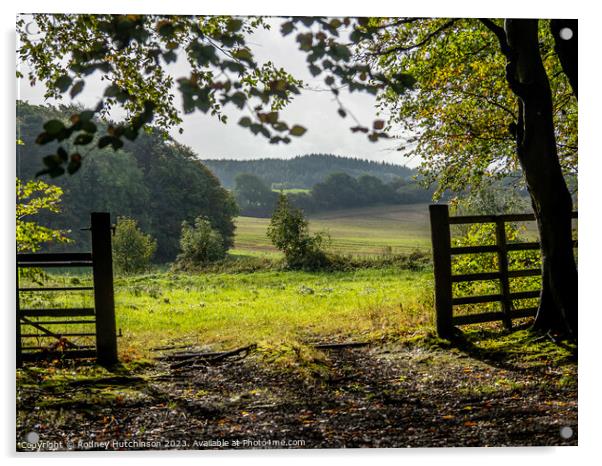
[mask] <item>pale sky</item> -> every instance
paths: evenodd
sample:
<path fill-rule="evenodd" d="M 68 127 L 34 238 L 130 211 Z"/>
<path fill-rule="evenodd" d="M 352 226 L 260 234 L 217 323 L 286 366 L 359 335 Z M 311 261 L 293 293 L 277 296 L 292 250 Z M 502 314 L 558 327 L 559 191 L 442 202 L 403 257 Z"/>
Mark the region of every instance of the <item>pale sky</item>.
<path fill-rule="evenodd" d="M 255 136 L 246 129 L 239 127 L 237 123 L 242 115 L 228 106 L 226 114 L 230 117 L 228 124 L 224 125 L 216 119 L 198 112 L 186 115 L 182 111 L 184 132 L 180 135 L 175 127 L 171 132 L 175 139 L 191 147 L 202 159 L 213 158 L 246 159 L 265 157 L 286 158 L 309 153 L 329 153 L 414 166 L 416 161 L 409 161 L 399 152 L 394 150 L 395 142 L 382 140 L 376 143 L 371 143 L 363 133 L 351 133 L 349 127 L 356 125 L 350 117 L 343 119 L 337 115 L 338 106 L 330 92 L 303 90 L 281 114 L 283 121 L 304 125 L 308 131 L 302 138 L 294 138 L 290 145 L 271 145 L 262 135 Z M 313 78 L 307 69 L 304 52 L 298 50 L 294 32 L 285 37 L 281 37 L 279 24 L 283 21 L 277 17 L 269 20 L 272 26 L 271 31 L 259 30 L 247 39 L 254 53 L 256 61 L 260 64 L 269 60 L 285 69 L 313 89 L 327 89 L 321 76 Z M 340 97 L 345 107 L 358 118 L 363 125 L 370 126 L 376 115 L 374 96 L 365 93 L 341 91 Z M 102 94 L 106 84 L 97 79 L 87 79 L 84 91 L 76 97 L 75 102 L 90 106 L 94 106 Z M 19 98 L 37 104 L 44 103 L 44 85 L 39 83 L 32 88 L 26 79 L 22 79 L 19 88 Z M 170 73 L 176 78 L 189 75 L 189 69 L 185 59 L 181 58 L 169 67 Z M 179 109 L 181 100 L 178 90 L 174 89 L 176 105 Z M 64 101 L 69 103 L 70 97 L 65 93 Z"/>

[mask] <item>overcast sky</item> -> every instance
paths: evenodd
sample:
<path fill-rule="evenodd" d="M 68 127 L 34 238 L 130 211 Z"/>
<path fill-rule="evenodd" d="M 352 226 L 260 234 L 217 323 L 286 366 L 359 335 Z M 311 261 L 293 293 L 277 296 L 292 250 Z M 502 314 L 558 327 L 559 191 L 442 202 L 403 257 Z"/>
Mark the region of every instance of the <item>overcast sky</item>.
<path fill-rule="evenodd" d="M 333 95 L 329 91 L 304 90 L 281 114 L 285 122 L 301 124 L 307 128 L 307 133 L 302 138 L 294 138 L 290 145 L 272 145 L 262 136 L 256 136 L 237 125 L 241 115 L 228 106 L 229 123 L 224 125 L 216 119 L 198 112 L 183 116 L 183 135 L 174 128 L 171 132 L 174 138 L 189 146 L 203 158 L 249 159 L 263 157 L 286 158 L 309 153 L 328 153 L 410 165 L 416 165 L 407 160 L 401 153 L 394 150 L 395 142 L 383 140 L 376 143 L 369 142 L 366 136 L 360 133 L 352 134 L 348 127 L 355 125 L 351 118 L 342 119 L 337 113 L 338 106 L 333 100 Z M 284 68 L 313 89 L 327 89 L 323 82 L 323 77 L 313 78 L 307 69 L 304 52 L 299 52 L 294 33 L 284 37 L 279 34 L 281 19 L 273 18 L 269 21 L 272 26 L 271 30 L 259 30 L 247 39 L 259 64 L 268 61 Z M 340 96 L 346 108 L 358 118 L 363 125 L 370 126 L 376 114 L 374 97 L 366 93 L 352 93 L 342 90 Z M 106 84 L 97 79 L 88 79 L 84 92 L 78 95 L 74 101 L 93 107 L 102 94 Z M 39 83 L 32 88 L 26 79 L 22 79 L 19 88 L 19 98 L 36 104 L 44 103 L 44 85 Z M 170 73 L 176 78 L 189 75 L 189 68 L 182 56 L 176 64 L 170 66 Z M 181 101 L 178 91 L 174 89 L 178 109 Z M 66 102 L 70 99 L 66 94 Z"/>

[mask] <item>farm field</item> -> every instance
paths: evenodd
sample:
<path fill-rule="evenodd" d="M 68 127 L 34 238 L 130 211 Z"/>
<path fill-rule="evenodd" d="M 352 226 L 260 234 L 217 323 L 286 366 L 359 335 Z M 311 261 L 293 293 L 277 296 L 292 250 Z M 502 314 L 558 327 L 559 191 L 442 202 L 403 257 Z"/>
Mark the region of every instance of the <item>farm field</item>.
<path fill-rule="evenodd" d="M 430 236 L 428 210 L 428 204 L 410 204 L 406 205 L 392 205 L 332 211 L 315 214 L 309 217 L 310 231 L 326 231 L 332 240 L 330 249 L 341 254 L 364 256 L 401 253 L 408 253 L 417 249 L 430 251 Z M 235 220 L 237 225 L 234 254 L 245 255 L 279 255 L 266 236 L 266 231 L 269 224 L 269 218 L 239 217 Z"/>

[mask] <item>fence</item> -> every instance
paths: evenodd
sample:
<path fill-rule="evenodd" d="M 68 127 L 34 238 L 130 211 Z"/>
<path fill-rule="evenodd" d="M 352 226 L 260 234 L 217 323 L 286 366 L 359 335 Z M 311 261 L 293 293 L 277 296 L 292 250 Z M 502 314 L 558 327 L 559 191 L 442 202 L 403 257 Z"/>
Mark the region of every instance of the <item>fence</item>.
<path fill-rule="evenodd" d="M 443 337 L 451 336 L 454 326 L 497 321 L 502 321 L 507 329 L 512 327 L 512 319 L 535 316 L 537 307 L 514 309 L 513 301 L 539 297 L 540 290 L 510 292 L 510 279 L 515 278 L 541 275 L 541 269 L 508 270 L 508 251 L 539 250 L 540 246 L 538 242 L 507 243 L 505 223 L 514 222 L 536 221 L 534 214 L 521 214 L 462 216 L 449 217 L 448 205 L 429 205 L 435 284 L 435 301 L 437 333 Z M 496 243 L 492 245 L 452 247 L 450 224 L 495 223 Z M 452 255 L 479 253 L 497 253 L 498 270 L 493 272 L 484 272 L 452 275 Z M 485 280 L 499 280 L 499 294 L 462 297 L 453 297 L 453 283 L 482 281 Z M 453 306 L 471 304 L 490 303 L 498 301 L 501 305 L 501 311 L 453 316 Z M 573 218 L 577 218 L 577 212 L 573 212 Z"/>
<path fill-rule="evenodd" d="M 110 217 L 109 213 L 92 213 L 90 226 L 92 245 L 92 251 L 88 253 L 43 253 L 17 254 L 17 303 L 16 326 L 16 346 L 17 366 L 21 366 L 23 361 L 45 358 L 75 358 L 96 357 L 100 363 L 109 365 L 117 362 L 117 349 L 112 270 L 111 231 Z M 28 268 L 55 268 L 57 267 L 91 267 L 93 275 L 93 287 L 19 287 L 19 269 Z M 20 307 L 20 293 L 94 291 L 94 307 L 29 309 Z M 56 340 L 52 346 L 27 346 L 22 343 L 34 340 L 42 338 Z M 95 345 L 79 345 L 68 340 L 75 337 L 87 337 L 95 339 Z M 74 325 L 82 327 L 94 325 L 94 331 L 77 332 L 67 330 Z M 31 328 L 36 329 L 38 333 L 27 333 Z M 64 331 L 55 330 L 61 327 Z M 21 327 L 26 327 L 25 333 Z"/>

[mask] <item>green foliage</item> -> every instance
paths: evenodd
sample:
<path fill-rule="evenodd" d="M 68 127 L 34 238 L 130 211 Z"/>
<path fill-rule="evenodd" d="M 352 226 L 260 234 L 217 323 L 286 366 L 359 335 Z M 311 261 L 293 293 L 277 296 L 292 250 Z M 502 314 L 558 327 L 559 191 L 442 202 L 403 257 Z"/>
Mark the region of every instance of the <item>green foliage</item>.
<path fill-rule="evenodd" d="M 44 212 L 56 214 L 61 212 L 60 203 L 63 192 L 60 187 L 47 184 L 41 180 L 24 182 L 17 177 L 16 182 L 16 236 L 17 252 L 37 252 L 43 244 L 52 242 L 65 243 L 72 241 L 64 235 L 70 233 L 66 230 L 52 229 L 38 223 L 37 218 Z"/>
<path fill-rule="evenodd" d="M 140 135 L 135 142 L 129 142 L 116 153 L 110 148 L 99 149 L 95 148 L 86 155 L 86 160 L 76 176 L 56 178 L 55 183 L 63 190 L 62 211 L 60 217 L 43 211 L 39 216 L 41 222 L 55 229 L 71 228 L 73 238 L 79 250 L 89 249 L 90 233 L 79 229 L 88 226 L 89 212 L 94 211 L 109 211 L 113 217 L 123 216 L 136 219 L 141 228 L 157 240 L 156 262 L 173 261 L 178 253 L 181 225 L 184 220 L 192 221 L 200 215 L 208 217 L 214 226 L 219 229 L 227 245 L 232 246 L 234 231 L 233 217 L 238 213 L 232 194 L 220 186 L 218 179 L 198 160 L 196 154 L 187 147 L 162 137 L 156 130 Z M 22 102 L 17 102 L 17 124 L 20 136 L 26 144 L 17 146 L 19 176 L 25 180 L 34 179 L 42 158 L 47 154 L 48 147 L 35 144 L 37 129 L 46 120 L 66 120 L 79 110 L 75 107 L 61 107 L 35 106 Z M 110 124 L 94 119 L 99 130 L 105 130 Z M 54 245 L 53 250 L 60 250 L 60 245 Z"/>
<path fill-rule="evenodd" d="M 269 187 L 276 189 L 312 188 L 315 184 L 324 181 L 331 173 L 345 173 L 355 178 L 365 175 L 370 175 L 378 178 L 384 182 L 388 183 L 400 177 L 406 180 L 410 179 L 415 173 L 413 169 L 400 165 L 329 154 L 306 154 L 287 159 L 261 158 L 250 160 L 207 159 L 202 161 L 220 180 L 225 187 L 234 188 L 237 175 L 245 173 L 257 176 Z"/>
<path fill-rule="evenodd" d="M 269 61 L 259 67 L 246 39 L 255 29 L 268 27 L 261 18 L 236 18 L 225 16 L 81 15 L 36 15 L 32 18 L 40 34 L 28 35 L 25 17 L 18 17 L 19 58 L 29 66 L 29 81 L 43 80 L 47 86 L 46 97 L 60 98 L 68 90 L 73 97 L 83 91 L 85 77 L 100 70 L 108 84 L 102 99 L 94 109 L 79 111 L 68 122 L 48 121 L 37 140 L 38 144 L 67 141 L 74 136 L 77 146 L 92 144 L 117 150 L 124 146 L 124 140 L 133 140 L 152 122 L 163 130 L 181 122 L 171 90 L 174 83 L 164 67 L 184 53 L 192 69 L 191 74 L 177 79 L 185 113 L 201 110 L 226 122 L 225 108 L 229 105 L 251 113 L 239 119 L 239 125 L 268 139 L 270 143 L 287 143 L 306 132 L 304 127 L 282 121 L 278 112 L 289 102 L 301 83 Z M 313 76 L 321 76 L 339 105 L 338 114 L 345 119 L 349 113 L 338 97 L 340 87 L 378 95 L 381 110 L 391 115 L 388 121 L 375 120 L 371 126 L 355 125 L 349 130 L 366 135 L 371 142 L 388 137 L 391 128 L 400 124 L 407 140 L 398 149 L 421 159 L 426 182 L 438 181 L 437 196 L 449 189 L 459 191 L 490 177 L 504 176 L 519 169 L 515 151 L 516 141 L 517 101 L 505 78 L 505 60 L 496 37 L 479 19 L 413 18 L 350 18 L 292 17 L 281 23 L 280 33 L 285 36 L 297 31 L 296 40 Z M 577 104 L 554 49 L 548 21 L 540 20 L 540 52 L 551 82 L 558 147 L 565 174 L 577 172 Z M 54 176 L 79 170 L 82 155 L 59 146 L 54 153 L 44 159 L 46 168 L 39 172 Z M 112 125 L 105 135 L 96 137 L 96 126 L 90 121 L 95 114 L 107 115 L 113 105 L 122 107 L 130 117 L 125 123 Z"/>
<path fill-rule="evenodd" d="M 531 206 L 527 191 L 519 189 L 510 183 L 506 182 L 494 181 L 496 182 L 484 182 L 468 191 L 464 193 L 460 199 L 452 199 L 450 203 L 455 215 L 493 215 L 517 213 L 522 213 L 531 211 Z"/>
<path fill-rule="evenodd" d="M 180 246 L 181 252 L 177 258 L 177 267 L 184 269 L 208 264 L 222 259 L 226 256 L 227 248 L 221 235 L 217 229 L 213 228 L 209 220 L 203 217 L 198 217 L 193 226 L 185 221 L 182 225 L 182 231 L 180 239 Z"/>
<path fill-rule="evenodd" d="M 502 183 L 497 182 L 475 188 L 463 200 L 456 200 L 452 205 L 453 215 L 496 215 L 516 213 L 523 213 L 529 210 L 529 203 L 525 196 L 513 189 L 509 189 Z M 493 223 L 456 225 L 454 230 L 460 234 L 453 240 L 454 246 L 475 246 L 496 244 L 496 225 Z M 452 273 L 461 274 L 487 272 L 495 272 L 499 270 L 497 253 L 484 253 L 452 256 Z M 473 282 L 454 283 L 454 294 L 459 296 L 498 294 L 501 290 L 498 279 Z M 541 265 L 539 250 L 513 251 L 508 253 L 509 270 L 539 269 Z M 506 243 L 511 243 L 533 241 L 536 232 L 527 230 L 527 224 L 505 223 Z M 542 284 L 540 276 L 510 278 L 510 292 L 538 290 Z M 486 303 L 474 305 L 463 305 L 464 311 L 497 311 L 499 307 L 499 303 Z M 536 300 L 531 299 L 513 302 L 516 309 L 536 306 Z"/>
<path fill-rule="evenodd" d="M 384 69 L 387 76 L 401 72 L 408 73 L 414 78 L 413 92 L 400 94 L 388 90 L 379 94 L 380 108 L 391 115 L 387 125 L 402 127 L 400 147 L 408 156 L 421 160 L 420 170 L 429 182 L 438 181 L 438 195 L 449 189 L 458 192 L 470 186 L 476 186 L 493 178 L 514 174 L 520 170 L 516 153 L 516 137 L 514 133 L 519 112 L 516 98 L 506 82 L 506 60 L 500 49 L 497 37 L 477 19 L 418 18 L 402 23 L 390 18 L 373 19 L 382 32 L 365 43 L 373 57 L 373 64 Z M 549 21 L 540 20 L 540 51 L 550 80 L 554 105 L 553 109 L 559 157 L 565 173 L 575 173 L 577 169 L 577 101 L 562 70 L 549 29 Z"/>
<path fill-rule="evenodd" d="M 254 175 L 245 173 L 242 173 L 236 176 L 234 194 L 242 215 L 261 217 L 267 215 L 273 211 L 277 198 L 277 194 L 272 191 L 260 178 Z"/>
<path fill-rule="evenodd" d="M 115 234 L 112 239 L 113 259 L 116 271 L 121 273 L 128 274 L 143 272 L 149 268 L 151 260 L 157 248 L 157 242 L 151 236 L 146 234 L 141 231 L 135 219 L 124 217 L 120 217 L 117 222 Z"/>
<path fill-rule="evenodd" d="M 313 270 L 321 268 L 328 264 L 328 260 L 322 248 L 325 240 L 324 234 L 310 234 L 307 221 L 304 217 L 302 211 L 291 206 L 286 195 L 280 194 L 267 231 L 268 236 L 276 248 L 283 252 L 288 267 L 292 269 L 306 269 Z"/>
<path fill-rule="evenodd" d="M 361 175 L 357 179 L 345 172 L 329 174 L 324 181 L 316 183 L 310 191 L 305 191 L 301 189 L 282 189 L 289 184 L 286 182 L 272 183 L 272 187 L 277 186 L 288 195 L 290 203 L 305 212 L 312 212 L 350 208 L 382 204 L 394 204 L 410 202 L 429 201 L 433 191 L 425 189 L 413 181 L 407 182 L 403 179 L 403 187 L 397 187 L 399 178 L 394 179 L 392 183 L 385 183 L 379 177 L 366 174 Z M 258 176 L 247 173 L 239 173 L 235 179 L 234 193 L 242 215 L 256 217 L 268 217 L 274 209 L 277 199 L 277 194 L 269 188 L 263 180 Z M 335 160 L 341 166 L 345 165 L 344 161 L 354 159 L 345 159 L 340 157 L 324 156 L 329 161 Z M 309 159 L 323 156 L 307 156 L 302 158 L 309 167 L 319 165 Z M 229 161 L 235 163 L 230 165 L 237 166 L 236 162 L 241 162 L 247 165 L 254 166 L 246 161 Z M 225 161 L 213 161 L 223 166 Z M 269 170 L 269 164 L 260 164 L 265 167 Z"/>
<path fill-rule="evenodd" d="M 323 182 L 317 184 L 312 188 L 311 195 L 316 207 L 320 209 L 336 209 L 358 207 L 377 204 L 399 203 L 401 200 L 394 188 L 383 183 L 379 178 L 369 175 L 363 175 L 356 179 L 345 173 L 333 173 L 326 178 Z"/>
<path fill-rule="evenodd" d="M 249 110 L 249 114 L 240 118 L 239 125 L 268 139 L 271 144 L 290 143 L 293 137 L 302 137 L 308 130 L 299 124 L 290 124 L 280 119 L 279 111 L 297 94 L 302 83 L 269 61 L 259 66 L 246 40 L 258 28 L 270 28 L 263 19 L 254 17 L 204 16 L 50 14 L 35 14 L 16 18 L 19 41 L 18 58 L 27 65 L 29 82 L 42 81 L 46 84 L 46 97 L 61 98 L 67 91 L 72 98 L 83 91 L 87 77 L 97 71 L 102 72 L 107 85 L 102 97 L 94 108 L 82 111 L 68 122 L 47 128 L 36 138 L 39 144 L 66 141 L 73 137 L 83 146 L 94 143 L 98 148 L 110 146 L 115 150 L 122 148 L 125 141 L 137 139 L 142 129 L 152 122 L 164 130 L 181 123 L 172 92 L 174 80 L 166 70 L 166 65 L 175 62 L 180 54 L 185 55 L 192 72 L 176 79 L 185 114 L 197 111 L 215 116 L 224 123 L 228 120 L 224 108 L 230 105 L 240 110 Z M 414 80 L 408 73 L 398 72 L 387 75 L 370 67 L 364 60 L 353 60 L 354 45 L 364 48 L 362 42 L 380 31 L 368 18 L 293 18 L 280 25 L 282 35 L 289 34 L 300 26 L 308 32 L 298 32 L 296 39 L 300 50 L 307 54 L 308 69 L 314 76 L 323 75 L 325 83 L 339 104 L 338 114 L 345 119 L 348 113 L 338 98 L 340 87 L 375 94 L 386 88 L 401 94 L 413 86 Z M 66 163 L 70 173 L 78 170 L 81 158 L 79 153 L 70 154 L 62 146 L 48 161 L 41 173 L 58 176 L 64 173 Z M 94 115 L 105 116 L 116 106 L 124 110 L 129 118 L 98 137 L 89 122 Z M 388 137 L 384 121 L 376 119 L 371 128 L 357 124 L 349 129 L 366 135 L 371 142 Z M 351 47 L 347 35 L 338 37 L 343 28 L 350 32 Z M 28 34 L 32 22 L 40 34 Z"/>

